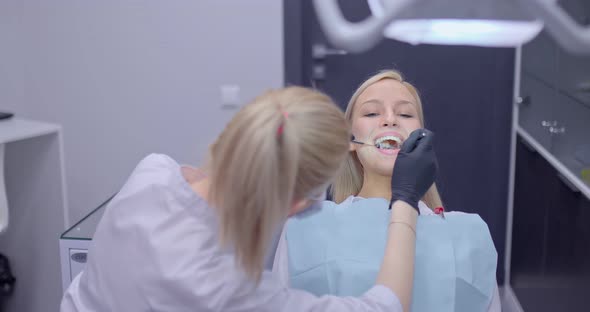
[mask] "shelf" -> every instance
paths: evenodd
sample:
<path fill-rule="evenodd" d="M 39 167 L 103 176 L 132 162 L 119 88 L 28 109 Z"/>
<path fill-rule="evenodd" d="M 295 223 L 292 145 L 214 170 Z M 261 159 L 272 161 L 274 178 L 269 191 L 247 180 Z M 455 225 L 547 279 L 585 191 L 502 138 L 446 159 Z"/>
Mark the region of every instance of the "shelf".
<path fill-rule="evenodd" d="M 49 134 L 57 132 L 62 128 L 59 125 L 48 123 L 16 118 L 12 118 L 7 120 L 0 120 L 0 144 L 8 143 L 12 142 Z"/>
<path fill-rule="evenodd" d="M 527 144 L 528 146 L 532 148 L 548 161 L 568 182 L 582 194 L 590 200 L 590 186 L 581 179 L 576 175 L 572 173 L 570 169 L 560 160 L 549 152 L 526 131 L 522 127 L 518 126 L 517 128 L 517 132 Z"/>
<path fill-rule="evenodd" d="M 580 93 L 577 95 L 570 91 L 565 90 L 556 86 L 542 78 L 530 71 L 523 69 L 522 72 L 524 76 L 528 77 L 549 88 L 553 90 L 559 94 L 570 99 L 575 103 L 587 109 L 590 109 L 590 100 L 586 100 L 586 98 L 590 99 L 590 96 L 585 93 Z M 528 94 L 522 95 L 524 96 Z"/>

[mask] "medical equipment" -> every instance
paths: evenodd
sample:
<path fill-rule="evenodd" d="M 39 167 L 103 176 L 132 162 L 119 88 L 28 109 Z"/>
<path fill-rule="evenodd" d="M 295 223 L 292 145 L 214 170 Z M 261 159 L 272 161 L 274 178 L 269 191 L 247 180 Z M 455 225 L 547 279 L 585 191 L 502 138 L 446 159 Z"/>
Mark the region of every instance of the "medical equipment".
<path fill-rule="evenodd" d="M 392 140 L 388 139 L 383 141 L 384 142 L 379 142 L 375 144 L 368 143 L 359 141 L 355 139 L 354 135 L 352 135 L 351 138 L 351 142 L 357 144 L 362 145 L 373 146 L 377 148 L 384 148 L 393 147 L 390 149 L 399 149 L 401 146 L 401 142 L 397 141 L 400 139 L 396 140 Z M 395 143 L 396 144 L 386 143 L 388 141 L 394 141 Z"/>
<path fill-rule="evenodd" d="M 351 138 L 351 142 L 356 144 L 363 145 L 374 146 L 378 148 L 381 148 L 381 146 L 378 142 L 377 144 L 372 144 L 359 141 L 355 139 L 354 135 L 352 135 Z"/>
<path fill-rule="evenodd" d="M 378 148 L 380 148 L 383 146 L 380 143 L 374 144 L 363 142 L 356 140 L 355 136 L 353 135 L 351 135 L 351 142 L 356 144 L 363 145 L 374 146 Z M 402 146 L 398 142 L 394 149 L 398 149 Z M 422 138 L 423 137 L 427 135 L 425 133 L 421 133 Z"/>
<path fill-rule="evenodd" d="M 512 47 L 519 46 L 533 39 L 545 27 L 561 46 L 572 53 L 590 54 L 590 28 L 579 25 L 559 5 L 556 0 L 367 0 L 373 15 L 360 22 L 350 23 L 344 19 L 337 0 L 313 0 L 319 21 L 328 39 L 335 47 L 357 53 L 369 50 L 379 42 L 383 36 L 412 44 L 429 43 L 434 44 L 471 45 L 489 47 Z"/>

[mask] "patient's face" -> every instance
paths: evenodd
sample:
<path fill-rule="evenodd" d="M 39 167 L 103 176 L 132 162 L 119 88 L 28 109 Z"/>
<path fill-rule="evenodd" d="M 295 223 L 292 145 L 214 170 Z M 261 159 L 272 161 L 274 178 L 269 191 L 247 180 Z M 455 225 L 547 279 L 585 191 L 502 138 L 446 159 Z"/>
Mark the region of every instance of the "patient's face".
<path fill-rule="evenodd" d="M 365 172 L 388 176 L 390 176 L 400 147 L 411 132 L 422 127 L 419 119 L 416 100 L 403 84 L 393 79 L 384 79 L 368 87 L 358 98 L 355 104 L 352 115 L 352 133 L 358 141 L 372 144 L 381 143 L 381 148 L 365 145 L 351 144 L 351 150 L 356 151 Z"/>

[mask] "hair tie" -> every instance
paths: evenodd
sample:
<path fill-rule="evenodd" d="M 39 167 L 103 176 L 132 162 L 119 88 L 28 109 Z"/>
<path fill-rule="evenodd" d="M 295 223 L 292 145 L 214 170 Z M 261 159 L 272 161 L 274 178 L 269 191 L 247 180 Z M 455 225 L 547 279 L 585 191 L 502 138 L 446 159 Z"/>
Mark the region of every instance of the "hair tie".
<path fill-rule="evenodd" d="M 284 118 L 281 122 L 277 130 L 277 137 L 279 137 L 283 134 L 284 130 L 284 125 L 287 118 L 288 120 L 288 116 L 289 116 L 287 112 L 282 110 L 283 109 L 279 109 L 280 113 L 282 114 Z"/>

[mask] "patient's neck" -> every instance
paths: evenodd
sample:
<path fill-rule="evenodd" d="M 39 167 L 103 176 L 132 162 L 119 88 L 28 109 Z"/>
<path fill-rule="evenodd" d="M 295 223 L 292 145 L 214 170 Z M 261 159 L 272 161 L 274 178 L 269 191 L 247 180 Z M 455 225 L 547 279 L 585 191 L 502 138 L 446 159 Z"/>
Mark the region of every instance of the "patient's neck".
<path fill-rule="evenodd" d="M 363 184 L 361 189 L 357 196 L 365 198 L 383 198 L 387 200 L 391 200 L 391 176 L 385 176 L 365 171 L 364 176 Z"/>

